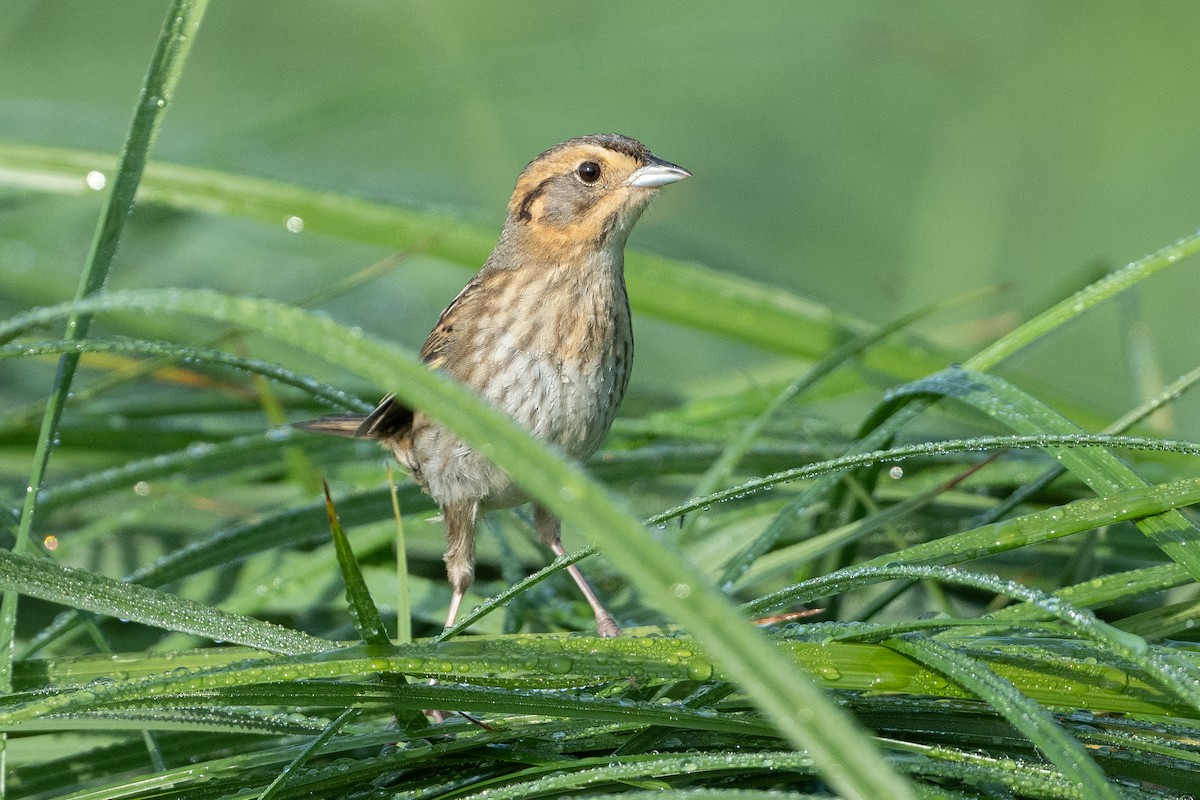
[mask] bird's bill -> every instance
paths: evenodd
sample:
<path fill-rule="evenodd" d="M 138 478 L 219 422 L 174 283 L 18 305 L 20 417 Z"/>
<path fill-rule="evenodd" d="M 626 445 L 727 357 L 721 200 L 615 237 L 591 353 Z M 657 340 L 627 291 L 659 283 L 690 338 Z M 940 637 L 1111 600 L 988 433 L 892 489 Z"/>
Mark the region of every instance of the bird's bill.
<path fill-rule="evenodd" d="M 679 181 L 691 176 L 689 171 L 679 166 L 652 156 L 646 158 L 646 165 L 641 167 L 632 173 L 627 181 L 628 185 L 640 188 L 655 188 Z"/>

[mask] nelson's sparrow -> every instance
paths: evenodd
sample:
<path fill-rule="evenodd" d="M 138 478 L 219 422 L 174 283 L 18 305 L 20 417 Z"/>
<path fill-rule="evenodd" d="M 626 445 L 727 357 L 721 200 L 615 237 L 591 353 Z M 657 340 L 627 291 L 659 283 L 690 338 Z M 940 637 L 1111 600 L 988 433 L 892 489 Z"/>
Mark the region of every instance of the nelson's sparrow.
<path fill-rule="evenodd" d="M 519 175 L 498 243 L 480 270 L 443 312 L 419 353 L 423 361 L 469 386 L 532 433 L 574 459 L 585 460 L 596 451 L 614 419 L 626 389 L 632 366 L 633 340 L 623 272 L 623 251 L 629 232 L 659 187 L 690 177 L 689 171 L 655 157 L 642 143 L 622 135 L 602 134 L 570 139 L 540 154 Z M 407 408 L 389 394 L 367 417 L 329 417 L 298 424 L 307 430 L 379 439 L 441 508 L 448 544 L 444 559 L 453 593 L 445 626 L 453 625 L 461 601 L 474 576 L 476 523 L 481 510 L 510 507 L 530 499 L 508 476 L 424 413 Z M 600 636 L 617 636 L 621 631 L 574 564 L 567 569 L 594 611 Z M 535 503 L 535 526 L 542 543 L 561 556 L 560 521 Z"/>

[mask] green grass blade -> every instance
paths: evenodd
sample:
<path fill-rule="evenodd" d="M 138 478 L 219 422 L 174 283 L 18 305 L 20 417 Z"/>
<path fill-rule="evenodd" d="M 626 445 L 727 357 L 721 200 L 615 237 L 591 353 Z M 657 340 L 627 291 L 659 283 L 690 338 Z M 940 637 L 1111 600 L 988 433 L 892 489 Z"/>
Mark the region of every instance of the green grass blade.
<path fill-rule="evenodd" d="M 333 737 L 358 713 L 356 709 L 346 709 L 335 719 L 300 753 L 294 759 L 259 796 L 257 800 L 271 800 L 288 784 L 290 779 L 303 767 L 305 763 Z"/>
<path fill-rule="evenodd" d="M 234 642 L 269 652 L 282 653 L 310 652 L 328 647 L 328 641 L 302 633 L 237 615 L 232 615 L 202 604 L 153 590 L 143 586 L 117 581 L 83 570 L 62 566 L 50 561 L 0 551 L 0 584 L 4 589 L 77 608 L 158 627 L 207 637 L 216 641 Z"/>
<path fill-rule="evenodd" d="M 1092 448 L 1118 448 L 1200 455 L 1200 443 L 1151 437 L 1074 433 L 1070 434 L 1032 434 L 975 437 L 967 439 L 945 440 L 898 446 L 887 449 L 859 451 L 856 446 L 849 455 L 817 462 L 752 479 L 701 498 L 693 498 L 681 504 L 654 515 L 646 520 L 646 524 L 660 524 L 709 505 L 744 496 L 780 484 L 814 478 L 824 478 L 831 474 L 877 464 L 900 462 L 908 459 L 956 453 L 1005 449 Z M 803 507 L 802 503 L 812 495 L 811 489 L 788 506 Z"/>
<path fill-rule="evenodd" d="M 395 548 L 397 587 L 396 610 L 396 641 L 401 644 L 411 643 L 412 639 L 412 612 L 410 602 L 410 582 L 408 566 L 406 537 L 401 510 L 400 492 L 390 463 L 387 472 L 390 497 L 396 532 L 395 537 Z"/>
<path fill-rule="evenodd" d="M 454 625 L 446 629 L 433 638 L 435 642 L 451 639 L 491 612 L 502 607 L 524 592 L 551 576 L 560 572 L 570 565 L 580 561 L 596 552 L 595 547 L 590 546 L 572 553 L 556 558 L 549 564 L 512 585 L 499 594 L 486 600 L 461 616 Z"/>
<path fill-rule="evenodd" d="M 1180 566 L 1174 563 L 1120 572 L 1091 579 L 1082 583 L 1064 587 L 1055 591 L 1055 595 L 1073 606 L 1095 608 L 1137 599 L 1194 582 Z M 1005 608 L 988 615 L 989 619 L 1006 622 L 1018 620 L 1026 621 L 1049 618 L 1047 614 L 1036 606 L 1022 604 Z"/>
<path fill-rule="evenodd" d="M 1200 251 L 1200 232 L 1184 238 L 1094 283 L 1003 337 L 962 364 L 967 370 L 982 372 L 990 369 L 1002 360 L 1078 317 L 1094 306 L 1121 293 L 1168 266 Z M 859 439 L 846 455 L 852 457 L 889 444 L 895 434 L 919 416 L 931 402 L 925 398 L 909 397 L 897 402 L 888 397 L 861 425 Z M 812 489 L 790 506 L 786 513 L 795 514 L 801 503 L 810 505 L 827 496 L 831 508 L 841 508 L 844 492 L 833 478 L 822 478 Z M 722 586 L 730 586 L 757 556 L 768 549 L 774 541 L 752 544 L 727 570 Z M 1200 577 L 1200 563 L 1189 553 L 1182 553 L 1182 557 L 1189 562 L 1188 570 L 1193 576 Z M 1153 533 L 1157 539 L 1170 540 L 1171 531 Z M 780 535 L 776 529 L 760 538 Z M 1150 522 L 1150 528 L 1157 528 L 1160 523 Z M 1194 548 L 1200 548 L 1200 543 L 1193 542 Z M 872 476 L 867 483 L 874 485 Z M 1179 525 L 1175 520 L 1168 525 Z"/>
<path fill-rule="evenodd" d="M 389 646 L 390 644 L 380 613 L 371 596 L 345 532 L 339 520 L 327 483 L 323 483 L 325 505 L 334 546 L 350 606 L 350 612 L 362 641 L 368 644 Z"/>
<path fill-rule="evenodd" d="M 1184 479 L 1166 484 L 1129 490 L 1097 498 L 1087 498 L 916 545 L 863 562 L 862 566 L 883 566 L 887 564 L 952 564 L 1025 547 L 1091 530 L 1123 520 L 1135 520 L 1174 509 L 1200 503 L 1200 479 Z"/>
<path fill-rule="evenodd" d="M 246 358 L 215 350 L 188 347 L 168 342 L 156 342 L 124 339 L 120 340 L 87 339 L 80 341 L 58 341 L 34 342 L 0 347 L 0 359 L 24 357 L 61 353 L 106 353 L 151 355 L 188 363 L 217 365 L 261 376 L 298 389 L 338 410 L 361 413 L 369 412 L 373 406 L 339 389 L 299 374 L 280 365 L 258 359 Z"/>
<path fill-rule="evenodd" d="M 266 458 L 276 456 L 284 447 L 296 444 L 301 435 L 291 428 L 278 428 L 259 434 L 253 434 L 210 443 L 194 443 L 190 448 L 142 459 L 134 459 L 124 464 L 44 489 L 39 504 L 44 509 L 59 508 L 100 496 L 108 492 L 126 490 L 138 482 L 186 473 L 193 480 L 212 475 L 217 475 L 260 463 Z"/>
<path fill-rule="evenodd" d="M 1200 252 L 1200 232 L 1185 237 L 1108 275 L 1057 304 L 1009 333 L 965 362 L 963 368 L 979 371 L 989 370 L 1005 359 L 1051 333 L 1095 306 L 1112 298 L 1169 266 Z"/>

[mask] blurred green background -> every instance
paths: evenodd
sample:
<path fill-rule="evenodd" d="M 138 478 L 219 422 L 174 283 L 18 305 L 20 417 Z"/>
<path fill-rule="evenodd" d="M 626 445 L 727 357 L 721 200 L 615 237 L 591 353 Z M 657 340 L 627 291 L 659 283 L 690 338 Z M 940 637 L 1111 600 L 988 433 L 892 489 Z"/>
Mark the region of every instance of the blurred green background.
<path fill-rule="evenodd" d="M 154 153 L 157 159 L 279 180 L 412 207 L 442 210 L 498 231 L 515 175 L 539 151 L 569 136 L 602 131 L 627 132 L 696 175 L 665 193 L 635 231 L 631 245 L 768 282 L 878 324 L 941 297 L 1001 283 L 1008 292 L 924 324 L 923 334 L 966 355 L 1071 290 L 1200 226 L 1200 29 L 1200 4 L 1095 2 L 713 3 L 234 2 L 214 0 Z M 4 0 L 0 21 L 0 140 L 116 153 L 120 146 L 167 3 Z M 231 219 L 184 215 L 144 207 L 136 211 L 112 272 L 111 287 L 194 285 L 296 300 L 387 255 L 378 248 Z M 1112 414 L 1134 402 L 1131 372 L 1153 362 L 1169 378 L 1195 365 L 1196 265 L 1184 263 L 1005 367 Z M 0 311 L 6 315 L 71 296 L 95 222 L 99 197 L 68 198 L 6 188 L 0 192 Z M 797 363 L 642 317 L 632 400 L 742 389 L 798 370 Z M 331 314 L 415 347 L 467 276 L 462 270 L 415 257 L 378 282 L 326 305 Z M 44 395 L 48 372 L 0 365 L 0 398 Z M 1200 428 L 1200 402 L 1192 397 L 1176 410 L 1180 436 Z"/>

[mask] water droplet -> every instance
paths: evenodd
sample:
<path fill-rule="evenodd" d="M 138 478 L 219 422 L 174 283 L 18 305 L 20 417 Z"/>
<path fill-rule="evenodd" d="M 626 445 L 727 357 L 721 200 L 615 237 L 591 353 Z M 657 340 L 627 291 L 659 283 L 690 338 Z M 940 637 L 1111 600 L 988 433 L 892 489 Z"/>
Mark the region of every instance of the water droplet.
<path fill-rule="evenodd" d="M 549 659 L 546 665 L 546 670 L 552 674 L 565 674 L 571 671 L 574 665 L 572 659 L 566 656 L 559 655 Z"/>
<path fill-rule="evenodd" d="M 266 434 L 266 438 L 271 441 L 285 441 L 291 438 L 294 433 L 294 429 L 287 427 L 280 427 L 268 430 Z"/>
<path fill-rule="evenodd" d="M 691 595 L 692 589 L 687 583 L 678 583 L 673 585 L 669 588 L 674 596 L 680 599 L 684 599 Z"/>
<path fill-rule="evenodd" d="M 85 182 L 88 188 L 95 191 L 99 191 L 104 189 L 107 183 L 107 179 L 103 172 L 96 170 L 92 170 L 87 173 L 85 177 Z"/>
<path fill-rule="evenodd" d="M 216 448 L 212 443 L 200 442 L 193 442 L 186 446 L 187 454 L 191 457 L 196 458 L 208 455 Z"/>
<path fill-rule="evenodd" d="M 901 466 L 895 465 L 897 466 L 892 466 L 889 470 L 889 476 L 893 479 L 899 480 L 904 476 L 904 472 Z"/>
<path fill-rule="evenodd" d="M 299 233 L 303 231 L 304 227 L 304 222 L 301 217 L 294 215 L 289 215 L 284 222 L 285 228 L 292 233 Z"/>

